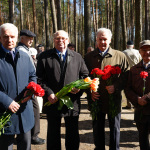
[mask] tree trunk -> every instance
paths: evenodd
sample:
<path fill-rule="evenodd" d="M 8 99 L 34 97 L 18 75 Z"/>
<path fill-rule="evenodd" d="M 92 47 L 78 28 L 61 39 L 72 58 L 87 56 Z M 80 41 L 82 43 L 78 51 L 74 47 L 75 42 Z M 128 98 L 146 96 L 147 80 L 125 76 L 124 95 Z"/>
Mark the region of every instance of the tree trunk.
<path fill-rule="evenodd" d="M 118 49 L 119 41 L 119 32 L 120 34 L 119 29 L 119 12 L 120 0 L 116 0 L 116 7 L 115 20 L 115 26 L 114 39 L 114 48 L 117 49 Z"/>
<path fill-rule="evenodd" d="M 77 39 L 77 23 L 76 10 L 76 0 L 74 0 L 74 39 L 75 43 L 74 43 L 76 47 L 75 49 L 77 53 L 78 52 Z"/>
<path fill-rule="evenodd" d="M 149 35 L 148 32 L 149 34 L 148 29 L 148 0 L 145 0 L 145 39 L 148 39 L 149 37 Z"/>
<path fill-rule="evenodd" d="M 131 0 L 131 7 L 130 5 L 131 9 L 130 13 L 131 15 L 131 21 L 130 19 L 131 25 L 131 40 L 134 41 L 134 13 L 135 15 L 134 11 L 135 9 L 134 8 L 135 4 L 134 6 L 134 0 Z"/>
<path fill-rule="evenodd" d="M 68 33 L 70 37 L 70 0 L 68 0 L 67 5 L 67 12 L 68 24 Z"/>
<path fill-rule="evenodd" d="M 123 42 L 123 50 L 125 50 L 126 49 L 127 37 L 126 25 L 125 12 L 124 5 L 124 1 L 122 0 L 120 2 L 120 7 L 121 5 L 120 9 L 121 13 L 121 18 L 122 28 Z"/>
<path fill-rule="evenodd" d="M 24 29 L 23 28 L 23 19 L 22 6 L 22 0 L 20 0 L 20 30 Z"/>
<path fill-rule="evenodd" d="M 96 0 L 95 3 L 95 9 L 96 9 L 95 13 L 95 17 L 96 29 L 96 33 L 98 29 L 98 0 Z"/>
<path fill-rule="evenodd" d="M 36 11 L 35 4 L 35 0 L 32 0 L 33 14 L 33 23 L 34 29 L 34 33 L 37 34 L 36 21 Z M 34 38 L 35 43 L 34 43 L 36 46 L 36 39 L 38 42 L 37 38 L 38 37 Z"/>
<path fill-rule="evenodd" d="M 51 12 L 53 25 L 53 32 L 54 34 L 57 30 L 57 22 L 56 17 L 55 4 L 54 0 L 49 0 L 50 2 Z"/>
<path fill-rule="evenodd" d="M 109 28 L 109 23 L 110 25 L 109 20 L 109 12 L 110 8 L 109 7 L 109 0 L 105 1 L 107 2 L 107 28 Z"/>
<path fill-rule="evenodd" d="M 14 0 L 9 0 L 9 22 L 12 23 L 13 23 L 14 15 Z"/>
<path fill-rule="evenodd" d="M 141 42 L 142 38 L 142 0 L 135 0 L 135 48 L 138 49 L 139 49 L 139 43 Z"/>
<path fill-rule="evenodd" d="M 91 25 L 90 27 L 91 22 L 90 17 L 91 19 L 90 13 L 91 15 L 90 8 L 90 0 L 84 0 L 84 32 L 85 42 L 84 40 L 85 44 L 85 50 L 87 53 L 87 49 L 91 44 Z"/>
<path fill-rule="evenodd" d="M 92 1 L 92 8 L 93 18 L 93 22 L 94 34 L 94 41 L 96 41 L 96 36 L 95 38 L 96 32 L 96 26 L 95 15 L 94 8 L 94 4 L 93 0 Z"/>
<path fill-rule="evenodd" d="M 49 33 L 50 35 L 49 28 L 49 23 L 48 10 L 48 0 L 44 0 L 44 4 L 45 16 L 45 27 L 46 41 L 46 50 L 50 49 L 50 44 Z"/>
<path fill-rule="evenodd" d="M 62 26 L 61 17 L 61 0 L 56 0 L 56 4 L 55 2 L 57 10 L 57 26 L 58 30 L 62 30 Z"/>

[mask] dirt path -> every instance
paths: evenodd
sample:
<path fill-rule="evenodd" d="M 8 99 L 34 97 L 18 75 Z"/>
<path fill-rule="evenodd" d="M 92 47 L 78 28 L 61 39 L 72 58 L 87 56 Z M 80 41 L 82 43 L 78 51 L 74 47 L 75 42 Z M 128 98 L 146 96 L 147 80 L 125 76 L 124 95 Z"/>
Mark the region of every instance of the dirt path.
<path fill-rule="evenodd" d="M 138 137 L 138 133 L 135 124 L 133 120 L 133 109 L 131 110 L 127 110 L 123 109 L 122 111 L 121 122 L 121 126 L 120 133 L 121 131 L 120 144 L 120 150 L 140 150 L 139 148 Z M 93 150 L 94 148 L 92 130 L 92 121 L 90 116 L 90 112 L 87 109 L 87 103 L 85 99 L 84 100 L 85 95 L 84 95 L 81 101 L 82 104 L 80 117 L 79 120 L 79 124 L 80 142 L 80 146 L 79 150 Z M 47 125 L 46 115 L 41 115 L 43 116 L 40 121 L 41 125 L 41 132 L 39 136 L 46 139 Z M 65 126 L 63 118 L 62 120 L 61 132 L 62 146 L 62 150 L 65 150 L 65 139 L 64 141 L 65 135 Z M 106 143 L 106 150 L 110 149 L 109 148 L 109 132 L 108 121 L 106 120 Z M 31 150 L 46 150 L 46 144 L 38 146 L 39 145 L 32 145 L 32 146 Z M 14 149 L 12 150 L 16 150 L 16 145 L 14 145 Z"/>

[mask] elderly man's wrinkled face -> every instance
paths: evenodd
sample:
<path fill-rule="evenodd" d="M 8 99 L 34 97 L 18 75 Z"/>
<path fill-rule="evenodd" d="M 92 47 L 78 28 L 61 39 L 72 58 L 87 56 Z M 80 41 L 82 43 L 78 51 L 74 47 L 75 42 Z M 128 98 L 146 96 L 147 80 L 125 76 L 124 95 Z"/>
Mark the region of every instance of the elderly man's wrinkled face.
<path fill-rule="evenodd" d="M 28 48 L 32 46 L 33 42 L 33 39 L 35 38 L 27 36 L 22 36 L 21 38 L 21 42 L 27 46 Z"/>
<path fill-rule="evenodd" d="M 3 47 L 7 49 L 8 50 L 13 50 L 11 49 L 15 48 L 18 36 L 16 33 L 16 31 L 12 29 L 8 29 L 6 30 L 2 29 L 0 39 L 1 44 L 2 42 Z"/>
<path fill-rule="evenodd" d="M 57 33 L 54 38 L 54 44 L 55 48 L 61 52 L 65 51 L 66 50 L 69 43 L 69 39 L 67 34 L 65 32 L 61 31 Z"/>
<path fill-rule="evenodd" d="M 109 45 L 111 42 L 111 38 L 107 32 L 101 32 L 103 33 L 99 32 L 96 39 L 97 43 L 97 47 L 102 51 L 106 51 L 104 50 L 108 49 Z"/>
<path fill-rule="evenodd" d="M 140 47 L 140 51 L 139 51 L 144 62 L 146 63 L 150 62 L 150 46 L 146 45 L 144 46 L 141 48 Z"/>

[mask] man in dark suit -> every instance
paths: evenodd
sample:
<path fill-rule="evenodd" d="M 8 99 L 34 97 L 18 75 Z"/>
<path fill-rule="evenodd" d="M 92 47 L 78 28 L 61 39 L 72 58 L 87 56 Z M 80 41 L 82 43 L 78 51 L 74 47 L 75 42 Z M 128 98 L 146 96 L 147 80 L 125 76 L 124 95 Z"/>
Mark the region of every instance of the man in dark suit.
<path fill-rule="evenodd" d="M 18 30 L 16 26 L 10 23 L 7 23 L 0 26 L 0 39 L 1 43 L 0 50 L 0 113 L 2 113 L 7 110 L 11 111 L 13 113 L 11 117 L 10 122 L 7 123 L 5 129 L 4 127 L 4 132 L 5 133 L 0 136 L 0 149 L 5 150 L 7 149 L 12 150 L 13 148 L 14 138 L 16 134 L 17 148 L 19 150 L 30 150 L 31 148 L 31 129 L 33 128 L 34 124 L 34 117 L 32 101 L 30 100 L 31 96 L 26 98 L 28 101 L 23 103 L 19 105 L 17 102 L 18 101 L 24 96 L 26 96 L 25 91 L 25 89 L 29 82 L 33 81 L 36 82 L 36 77 L 35 68 L 28 55 L 28 54 L 18 50 L 15 48 L 18 36 Z"/>
<path fill-rule="evenodd" d="M 79 148 L 79 143 L 78 122 L 80 110 L 80 101 L 81 91 L 78 89 L 73 88 L 71 92 L 72 93 L 67 94 L 69 95 L 73 103 L 74 107 L 74 109 L 68 109 L 65 105 L 60 112 L 57 108 L 59 102 L 58 101 L 57 97 L 55 95 L 62 87 L 78 79 L 84 78 L 88 75 L 88 71 L 83 59 L 82 60 L 82 56 L 74 51 L 69 50 L 67 47 L 69 40 L 68 33 L 62 30 L 58 30 L 54 35 L 54 48 L 44 52 L 40 55 L 37 65 L 37 70 L 38 82 L 45 90 L 45 99 L 49 101 L 52 105 L 45 108 L 45 112 L 47 115 L 48 124 L 47 141 L 47 149 L 54 150 L 60 150 L 61 148 L 61 141 L 60 132 L 61 122 L 61 118 L 64 117 L 66 129 L 66 137 L 65 135 L 66 140 L 65 144 L 66 146 L 66 150 L 78 150 Z M 60 59 L 60 56 L 62 56 L 63 60 Z"/>
<path fill-rule="evenodd" d="M 139 52 L 140 52 L 142 59 L 141 61 L 130 69 L 127 86 L 125 89 L 125 92 L 126 96 L 131 102 L 134 106 L 134 119 L 136 123 L 137 128 L 139 133 L 139 138 L 140 150 L 149 150 L 150 148 L 150 40 L 145 40 L 141 42 L 140 43 Z M 140 76 L 141 72 L 143 72 L 148 75 L 143 78 Z M 148 94 L 149 96 L 146 95 Z"/>

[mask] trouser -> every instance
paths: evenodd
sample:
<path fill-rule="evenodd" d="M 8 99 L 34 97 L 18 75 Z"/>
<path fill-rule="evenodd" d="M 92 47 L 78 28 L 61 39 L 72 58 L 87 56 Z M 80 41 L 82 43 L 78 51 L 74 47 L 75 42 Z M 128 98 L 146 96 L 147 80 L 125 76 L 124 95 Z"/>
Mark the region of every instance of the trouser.
<path fill-rule="evenodd" d="M 150 150 L 150 116 L 148 116 L 142 115 L 142 116 L 141 120 L 137 121 L 136 120 L 136 124 L 139 134 L 139 140 L 140 146 L 140 150 Z"/>
<path fill-rule="evenodd" d="M 105 118 L 106 114 L 101 112 L 100 111 L 97 117 L 97 119 L 93 120 L 93 133 L 95 148 L 95 150 L 105 150 Z M 120 125 L 121 113 L 119 113 L 119 114 L 114 117 L 116 118 L 110 118 L 112 117 L 108 115 L 109 126 L 110 130 L 110 139 L 109 150 L 119 150 L 120 136 Z"/>
<path fill-rule="evenodd" d="M 47 150 L 61 150 L 61 137 L 60 133 L 61 121 L 61 117 L 51 115 L 47 114 L 48 125 L 47 138 Z M 79 137 L 78 126 L 78 122 L 79 116 L 67 116 L 69 117 L 64 117 L 66 130 L 65 141 L 66 150 L 78 150 L 79 148 Z"/>
<path fill-rule="evenodd" d="M 17 135 L 16 139 L 17 145 L 17 150 L 31 150 L 31 131 L 26 132 L 28 133 L 18 134 Z M 3 150 L 13 150 L 14 139 L 15 135 L 1 135 L 0 138 L 0 149 Z"/>
<path fill-rule="evenodd" d="M 32 98 L 33 107 L 34 115 L 35 124 L 31 131 L 31 136 L 32 140 L 35 140 L 40 132 L 40 118 L 39 105 L 37 99 L 38 98 Z"/>

